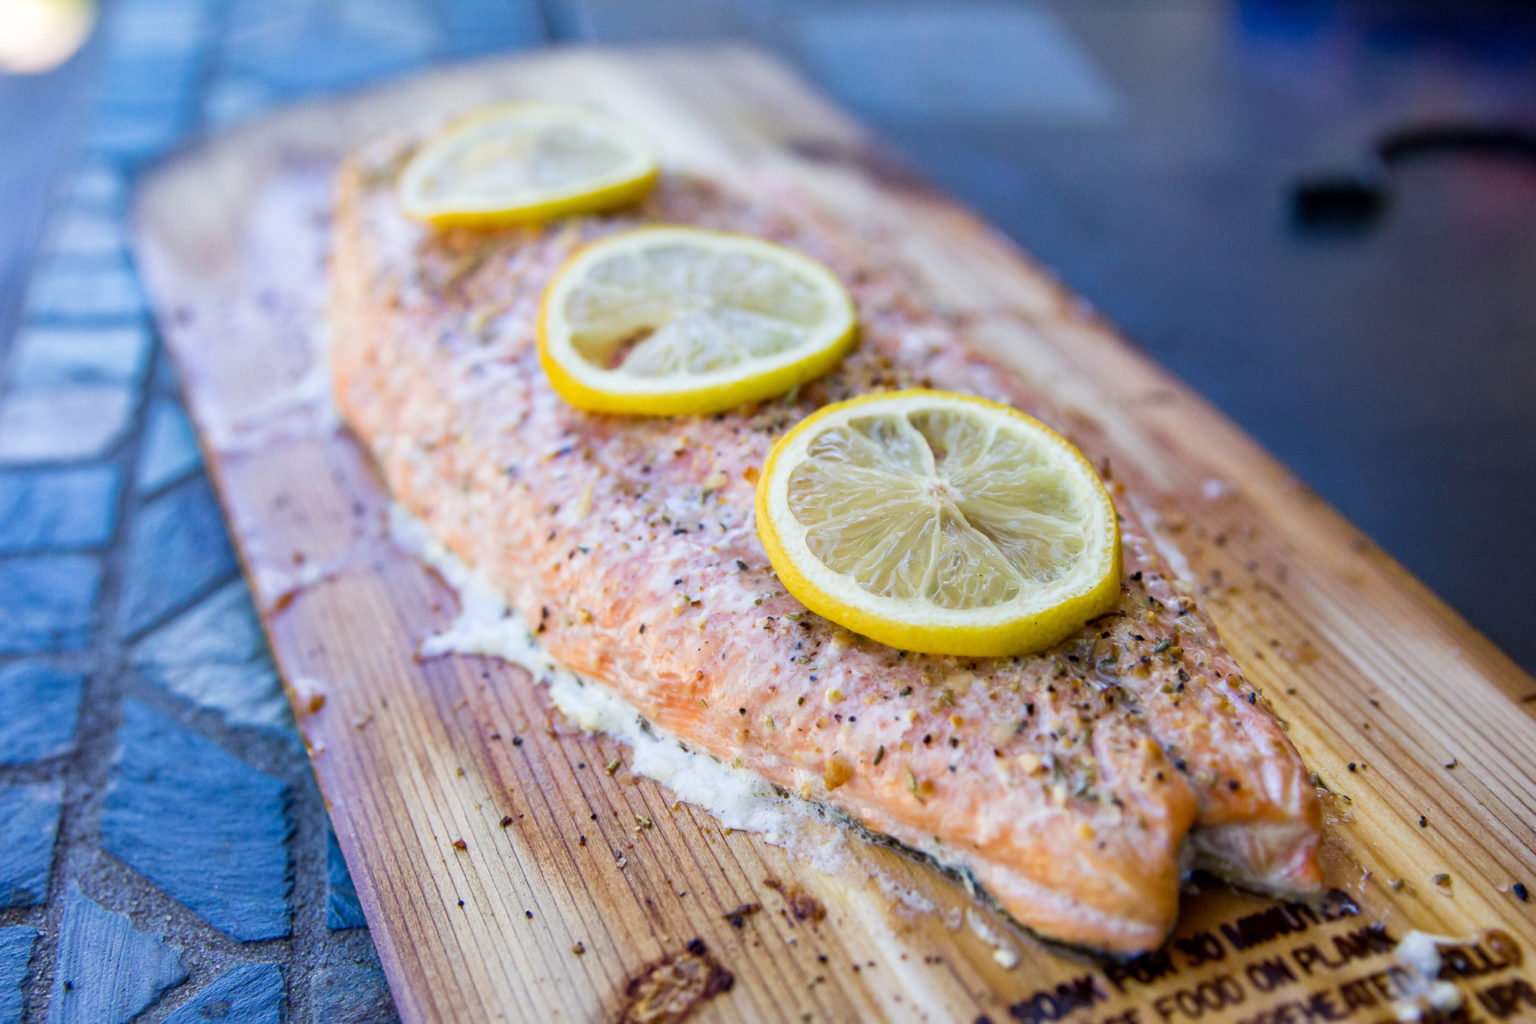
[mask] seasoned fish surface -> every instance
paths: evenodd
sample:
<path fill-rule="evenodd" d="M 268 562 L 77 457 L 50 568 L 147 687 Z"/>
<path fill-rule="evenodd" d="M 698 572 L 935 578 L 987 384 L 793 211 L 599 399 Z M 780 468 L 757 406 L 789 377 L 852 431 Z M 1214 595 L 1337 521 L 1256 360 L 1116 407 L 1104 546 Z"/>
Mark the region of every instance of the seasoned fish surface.
<path fill-rule="evenodd" d="M 819 405 L 875 390 L 923 385 L 1002 398 L 1050 422 L 1052 412 L 1017 378 L 967 353 L 956 326 L 923 306 L 918 282 L 877 262 L 857 239 L 804 203 L 748 201 L 701 180 L 669 175 L 635 212 L 490 233 L 431 232 L 406 220 L 395 204 L 391 181 L 406 147 L 392 142 L 363 153 L 340 170 L 333 274 L 332 355 L 337 396 L 347 421 L 372 450 L 392 492 L 457 554 L 500 586 L 555 659 L 616 689 L 648 718 L 682 739 L 969 873 L 1021 923 L 1056 940 L 1123 954 L 1156 948 L 1174 923 L 1187 842 L 1212 866 L 1252 885 L 1297 892 L 1316 887 L 1317 804 L 1300 759 L 1197 609 L 1171 585 L 1134 516 L 1125 521 L 1127 580 L 1121 609 L 1038 657 L 975 660 L 908 654 L 868 641 L 809 613 L 781 588 L 756 537 L 752 505 L 757 471 L 777 437 Z M 584 241 L 643 223 L 681 223 L 748 232 L 796 247 L 827 263 L 847 281 L 861 312 L 862 343 L 837 371 L 785 399 L 710 417 L 639 419 L 582 414 L 555 396 L 539 366 L 533 333 L 539 295 L 556 268 Z"/>

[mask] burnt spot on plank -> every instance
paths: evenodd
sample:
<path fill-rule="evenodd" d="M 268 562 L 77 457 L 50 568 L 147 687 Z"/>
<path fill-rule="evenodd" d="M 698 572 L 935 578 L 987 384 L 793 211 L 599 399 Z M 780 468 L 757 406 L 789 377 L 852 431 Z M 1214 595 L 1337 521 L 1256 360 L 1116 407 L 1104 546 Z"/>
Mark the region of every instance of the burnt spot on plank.
<path fill-rule="evenodd" d="M 789 911 L 796 920 L 818 922 L 826 917 L 825 906 L 817 899 L 809 895 L 797 884 L 786 884 L 774 878 L 767 878 L 764 883 L 767 887 L 776 891 L 784 900 Z"/>
<path fill-rule="evenodd" d="M 762 909 L 759 903 L 754 902 L 742 904 L 721 916 L 735 928 L 739 929 L 743 928 L 746 918 L 757 913 Z"/>
<path fill-rule="evenodd" d="M 617 1024 L 679 1024 L 689 1018 L 701 1004 L 733 987 L 734 975 L 717 961 L 700 938 L 689 942 L 684 951 L 666 958 L 630 980 L 625 989 L 626 1003 Z"/>

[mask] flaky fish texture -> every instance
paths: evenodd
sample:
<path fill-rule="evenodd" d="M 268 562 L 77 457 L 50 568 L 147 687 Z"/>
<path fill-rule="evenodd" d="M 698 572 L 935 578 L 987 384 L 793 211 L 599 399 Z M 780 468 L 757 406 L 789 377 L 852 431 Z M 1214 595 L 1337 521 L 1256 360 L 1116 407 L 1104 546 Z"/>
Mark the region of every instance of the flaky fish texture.
<path fill-rule="evenodd" d="M 401 215 L 392 182 L 409 142 L 379 142 L 339 171 L 333 260 L 332 353 L 336 394 L 347 423 L 371 449 L 391 491 L 452 550 L 499 585 L 553 658 L 610 686 L 680 740 L 845 814 L 968 875 L 1018 921 L 1049 939 L 1123 955 L 1157 948 L 1177 918 L 1180 882 L 1192 860 L 1250 886 L 1299 894 L 1319 887 L 1320 809 L 1307 771 L 1264 701 L 1155 553 L 1147 531 L 1123 501 L 1126 576 L 1121 607 L 1039 656 L 973 660 L 905 653 L 864 639 L 810 613 L 780 587 L 754 530 L 754 481 L 772 444 L 797 421 L 824 404 L 877 390 L 921 386 L 973 393 L 1008 402 L 1072 434 L 1050 402 L 1021 378 L 967 350 L 963 326 L 924 300 L 923 282 L 809 202 L 788 192 L 752 199 L 704 179 L 672 174 L 634 211 L 489 232 L 431 232 Z M 554 395 L 537 359 L 534 327 L 540 294 L 558 266 L 584 242 L 648 222 L 738 230 L 790 245 L 830 265 L 849 286 L 861 318 L 860 346 L 835 372 L 783 399 L 708 417 L 639 419 L 583 414 Z"/>

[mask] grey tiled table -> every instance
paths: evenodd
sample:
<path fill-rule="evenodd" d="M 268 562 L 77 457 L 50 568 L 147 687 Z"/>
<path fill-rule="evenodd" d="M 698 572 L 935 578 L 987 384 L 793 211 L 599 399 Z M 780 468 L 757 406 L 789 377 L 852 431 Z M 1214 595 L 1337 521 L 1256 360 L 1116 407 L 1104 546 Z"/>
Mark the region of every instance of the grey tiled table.
<path fill-rule="evenodd" d="M 746 38 L 783 53 L 947 186 L 1029 246 L 1526 664 L 1536 666 L 1523 598 L 1536 557 L 1536 287 L 1536 173 L 1455 161 L 1415 171 L 1398 210 L 1372 235 L 1299 237 L 1284 223 L 1284 185 L 1300 172 L 1347 162 L 1383 127 L 1432 114 L 1507 121 L 1536 111 L 1536 16 L 1518 6 L 1423 4 L 1402 15 L 1381 4 L 1060 2 L 884 4 L 787 0 L 114 0 L 90 46 L 53 85 L 0 81 L 0 136 L 11 131 L 0 176 L 0 343 L 7 344 L 0 404 L 0 1023 L 128 1021 L 376 1022 L 395 1019 L 389 996 L 231 551 L 125 247 L 124 201 L 134 170 L 190 134 L 237 122 L 295 98 L 354 87 L 436 61 L 572 38 L 615 43 Z"/>

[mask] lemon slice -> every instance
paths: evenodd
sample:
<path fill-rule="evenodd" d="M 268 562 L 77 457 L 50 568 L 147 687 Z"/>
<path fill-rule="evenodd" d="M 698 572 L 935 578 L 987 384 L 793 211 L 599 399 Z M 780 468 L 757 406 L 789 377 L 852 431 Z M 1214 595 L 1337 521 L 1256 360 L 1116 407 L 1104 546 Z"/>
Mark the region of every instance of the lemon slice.
<path fill-rule="evenodd" d="M 605 210 L 631 202 L 648 192 L 659 172 L 656 150 L 644 136 L 618 121 L 582 107 L 526 102 L 489 106 L 458 120 L 421 147 L 400 174 L 397 192 L 408 216 L 442 226 L 485 226 L 542 221 L 570 214 Z"/>
<path fill-rule="evenodd" d="M 764 467 L 757 488 L 757 526 L 771 563 L 787 590 L 813 611 L 852 631 L 901 649 L 959 656 L 1006 656 L 1043 650 L 1119 604 L 1122 548 L 1113 500 L 1089 463 L 1072 445 L 1043 424 L 1009 407 L 973 397 L 935 391 L 911 390 L 866 396 L 826 407 L 801 422 L 775 446 Z"/>
<path fill-rule="evenodd" d="M 853 345 L 856 321 L 852 300 L 836 276 L 823 265 L 788 248 L 743 235 L 681 227 L 642 228 L 609 237 L 578 251 L 558 272 L 544 294 L 537 328 L 541 361 L 556 391 L 572 404 L 591 411 L 653 415 L 707 414 L 771 397 L 829 371 Z"/>

